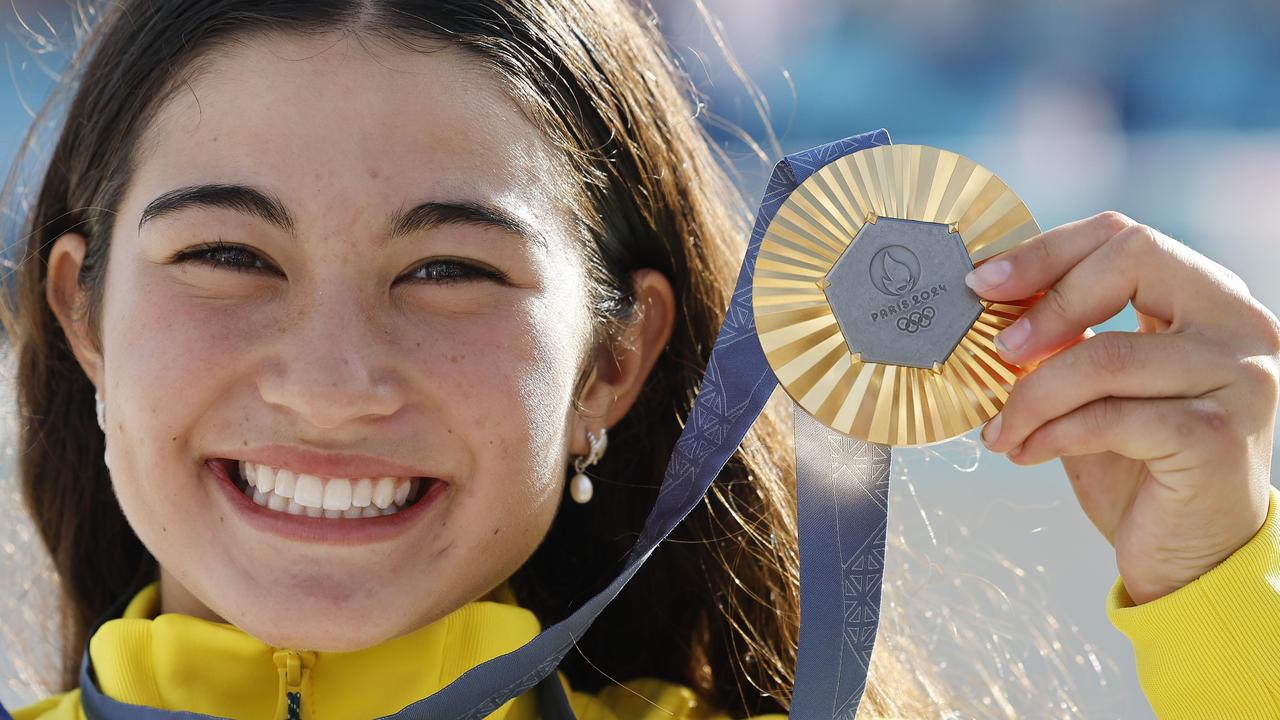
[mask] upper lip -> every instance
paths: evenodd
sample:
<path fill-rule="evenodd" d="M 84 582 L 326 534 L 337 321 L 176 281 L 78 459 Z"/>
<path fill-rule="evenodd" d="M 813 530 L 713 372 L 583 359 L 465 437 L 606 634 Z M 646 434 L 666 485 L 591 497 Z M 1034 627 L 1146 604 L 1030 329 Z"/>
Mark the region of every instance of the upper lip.
<path fill-rule="evenodd" d="M 294 446 L 276 444 L 236 451 L 234 455 L 224 455 L 220 457 L 276 467 L 316 476 L 345 478 L 382 477 L 419 477 L 440 478 L 437 472 L 424 468 L 411 466 L 364 454 L 319 452 Z"/>

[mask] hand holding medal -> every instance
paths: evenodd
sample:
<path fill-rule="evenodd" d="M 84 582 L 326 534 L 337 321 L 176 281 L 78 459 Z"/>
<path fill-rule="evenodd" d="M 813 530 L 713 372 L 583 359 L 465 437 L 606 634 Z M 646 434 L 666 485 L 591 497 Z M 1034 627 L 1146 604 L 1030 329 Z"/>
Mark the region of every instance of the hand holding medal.
<path fill-rule="evenodd" d="M 1061 457 L 1082 509 L 1116 549 L 1117 566 L 1132 600 L 1143 603 L 1181 588 L 1243 546 L 1259 530 L 1268 511 L 1270 450 L 1280 366 L 1280 324 L 1235 274 L 1185 246 L 1118 213 L 1108 212 L 1042 233 L 1021 201 L 991 172 L 956 154 L 930 147 L 884 144 L 821 163 L 781 204 L 762 237 L 753 283 L 753 308 L 762 349 L 778 381 L 796 404 L 797 488 L 801 520 L 802 630 L 792 717 L 825 717 L 834 698 L 835 717 L 853 716 L 866 678 L 838 677 L 844 654 L 852 650 L 864 674 L 876 630 L 888 493 L 889 448 L 944 442 L 986 422 L 984 443 L 1022 465 Z M 836 649 L 813 624 L 836 626 L 815 594 L 843 595 L 845 641 Z M 1094 334 L 1089 328 L 1122 311 L 1131 299 L 1139 315 L 1140 331 Z"/>
<path fill-rule="evenodd" d="M 1034 237 L 1040 229 L 1020 199 L 990 171 L 954 153 L 920 145 L 889 145 L 887 133 L 878 131 L 792 155 L 780 162 L 763 202 L 744 268 L 754 267 L 750 295 L 759 345 L 777 381 L 794 402 L 801 578 L 801 624 L 791 718 L 853 718 L 863 696 L 878 624 L 889 497 L 891 448 L 944 442 L 976 427 L 999 413 L 1012 385 L 1026 371 L 1000 357 L 993 339 L 1022 315 L 1036 297 L 984 303 L 964 282 L 977 262 Z"/>
<path fill-rule="evenodd" d="M 1272 431 L 1276 413 L 1280 324 L 1234 273 L 1177 241 L 1117 213 L 1109 212 L 1049 230 L 985 265 L 972 279 L 982 297 L 996 303 L 1038 292 L 1045 295 L 1020 321 L 997 338 L 997 347 L 1008 362 L 1039 366 L 1014 386 L 1001 413 L 983 431 L 990 448 L 1025 466 L 1060 457 L 1082 509 L 1115 549 L 1118 569 L 1133 602 L 1149 602 L 1188 584 L 1244 545 L 1259 530 L 1267 513 Z M 1106 321 L 1132 301 L 1139 317 L 1139 331 L 1093 333 L 1088 327 Z"/>

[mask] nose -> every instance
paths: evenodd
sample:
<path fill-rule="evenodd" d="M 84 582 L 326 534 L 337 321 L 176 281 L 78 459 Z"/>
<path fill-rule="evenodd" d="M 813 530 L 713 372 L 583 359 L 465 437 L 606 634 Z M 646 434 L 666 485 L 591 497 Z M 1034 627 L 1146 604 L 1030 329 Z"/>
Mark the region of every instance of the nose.
<path fill-rule="evenodd" d="M 302 420 L 317 428 L 332 429 L 358 421 L 393 415 L 404 402 L 402 380 L 394 365 L 395 352 L 388 341 L 391 330 L 378 320 L 377 313 L 361 307 L 361 300 L 355 291 L 331 287 L 317 292 L 295 312 L 274 343 L 276 349 L 258 377 L 259 394 L 266 403 L 289 410 Z"/>

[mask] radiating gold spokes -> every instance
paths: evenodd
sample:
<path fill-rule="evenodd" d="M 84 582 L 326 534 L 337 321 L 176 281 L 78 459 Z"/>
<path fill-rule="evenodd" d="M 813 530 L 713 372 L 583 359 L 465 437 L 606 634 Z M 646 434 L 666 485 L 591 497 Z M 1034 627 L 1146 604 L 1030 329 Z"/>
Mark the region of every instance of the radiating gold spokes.
<path fill-rule="evenodd" d="M 884 145 L 854 153 L 826 165 L 803 182 L 781 206 L 763 237 L 753 279 L 753 306 L 760 340 L 768 361 L 786 392 L 807 411 L 832 428 L 856 438 L 894 446 L 926 445 L 956 437 L 989 420 L 1002 408 L 1011 386 L 1026 370 L 1002 361 L 992 338 L 1035 302 L 1036 297 L 1006 304 L 983 301 L 984 311 L 944 363 L 936 370 L 862 361 L 852 356 L 819 283 L 871 215 L 955 225 L 975 265 L 1040 233 L 1039 227 L 1021 200 L 992 172 L 957 153 L 921 145 Z"/>

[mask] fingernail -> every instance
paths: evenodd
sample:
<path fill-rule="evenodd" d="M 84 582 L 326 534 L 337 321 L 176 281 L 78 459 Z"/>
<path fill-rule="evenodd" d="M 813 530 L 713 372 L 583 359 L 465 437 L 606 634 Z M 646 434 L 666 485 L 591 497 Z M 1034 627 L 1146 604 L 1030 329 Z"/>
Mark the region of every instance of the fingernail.
<path fill-rule="evenodd" d="M 985 445 L 989 448 L 998 440 L 1002 421 L 1002 415 L 997 414 L 984 428 L 981 434 L 982 439 Z"/>
<path fill-rule="evenodd" d="M 1022 316 L 1014 324 L 997 334 L 995 341 L 1002 354 L 1006 354 L 1016 351 L 1024 345 L 1029 335 L 1029 320 Z"/>
<path fill-rule="evenodd" d="M 982 264 L 965 275 L 965 283 L 976 292 L 984 291 L 1002 284 L 1009 278 L 1011 271 L 1011 263 L 1006 260 L 994 260 Z"/>

